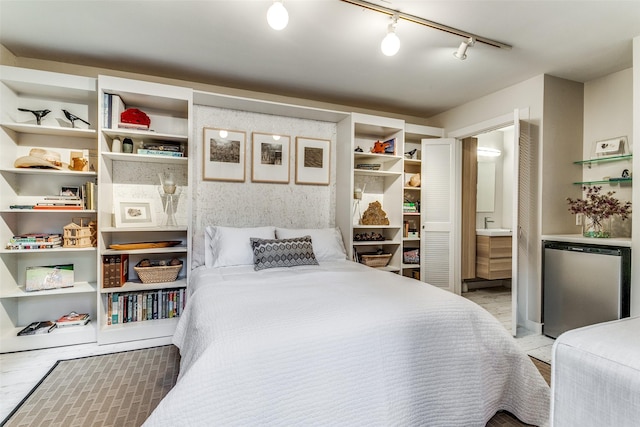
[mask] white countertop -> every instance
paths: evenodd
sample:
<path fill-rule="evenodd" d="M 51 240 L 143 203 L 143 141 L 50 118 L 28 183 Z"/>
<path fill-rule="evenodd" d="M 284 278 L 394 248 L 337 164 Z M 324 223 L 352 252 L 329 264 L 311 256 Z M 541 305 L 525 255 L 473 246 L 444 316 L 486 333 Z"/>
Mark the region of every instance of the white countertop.
<path fill-rule="evenodd" d="M 567 234 L 563 235 L 542 235 L 542 241 L 555 241 L 573 243 L 577 243 L 597 245 L 611 246 L 632 247 L 632 242 L 631 238 L 593 238 L 585 237 L 580 234 Z"/>

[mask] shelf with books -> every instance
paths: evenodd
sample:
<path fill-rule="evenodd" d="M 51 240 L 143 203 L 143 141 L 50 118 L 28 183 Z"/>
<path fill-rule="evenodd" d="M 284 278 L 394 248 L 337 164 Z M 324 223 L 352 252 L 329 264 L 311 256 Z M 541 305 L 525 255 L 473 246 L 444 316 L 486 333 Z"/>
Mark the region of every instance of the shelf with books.
<path fill-rule="evenodd" d="M 116 161 L 142 162 L 149 163 L 186 164 L 188 163 L 188 157 L 176 157 L 160 155 L 144 154 L 115 153 L 109 152 L 103 152 L 102 155 L 104 158 Z"/>
<path fill-rule="evenodd" d="M 5 245 L 17 236 L 32 233 L 63 234 L 63 229 L 77 217 L 96 219 L 98 213 L 94 208 L 86 209 L 79 195 L 70 200 L 57 200 L 67 196 L 66 191 L 82 188 L 88 181 L 94 182 L 97 177 L 98 126 L 97 117 L 97 79 L 0 65 L 0 116 L 3 120 L 0 131 L 0 243 L 0 336 L 9 338 L 0 351 L 16 351 L 95 341 L 95 327 L 88 333 L 70 334 L 62 341 L 45 337 L 12 337 L 18 330 L 35 321 L 55 319 L 66 311 L 79 310 L 96 314 L 96 248 L 5 249 Z M 65 265 L 74 264 L 73 287 L 41 291 L 25 292 L 28 269 Z M 30 205 L 51 206 L 57 209 L 10 209 Z M 11 243 L 15 247 L 30 245 L 27 240 L 15 241 Z"/>
<path fill-rule="evenodd" d="M 112 139 L 117 138 L 130 138 L 135 140 L 154 141 L 162 141 L 181 142 L 186 143 L 189 137 L 185 134 L 176 134 L 164 133 L 141 130 L 136 130 L 120 128 L 116 129 L 105 129 L 101 130 L 105 135 Z"/>
<path fill-rule="evenodd" d="M 13 352 L 29 350 L 35 348 L 47 348 L 96 342 L 96 337 L 97 325 L 91 320 L 87 325 L 62 328 L 55 328 L 51 332 L 44 334 L 16 336 L 27 324 L 20 326 L 2 330 L 2 335 L 0 335 L 0 352 Z"/>
<path fill-rule="evenodd" d="M 171 282 L 157 283 L 143 283 L 138 280 L 136 281 L 127 281 L 122 287 L 108 288 L 104 288 L 100 289 L 100 293 L 105 294 L 107 293 L 122 292 L 153 291 L 153 290 L 175 288 L 183 288 L 187 286 L 186 278 L 183 277 Z"/>

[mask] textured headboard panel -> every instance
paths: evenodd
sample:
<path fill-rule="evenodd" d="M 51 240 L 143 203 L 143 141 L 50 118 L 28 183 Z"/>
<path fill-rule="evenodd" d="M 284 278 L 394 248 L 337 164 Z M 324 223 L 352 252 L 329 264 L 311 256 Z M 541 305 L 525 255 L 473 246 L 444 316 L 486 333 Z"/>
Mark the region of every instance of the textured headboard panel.
<path fill-rule="evenodd" d="M 192 268 L 204 263 L 204 230 L 207 225 L 217 225 L 242 227 L 270 225 L 295 228 L 322 228 L 335 226 L 335 179 L 336 123 L 285 117 L 249 112 L 194 105 L 193 139 L 196 156 L 192 164 L 192 233 Z M 246 132 L 246 175 L 245 182 L 204 181 L 202 177 L 203 159 L 203 128 L 220 128 Z M 289 135 L 291 144 L 289 164 L 290 170 L 290 184 L 251 183 L 251 145 L 253 132 Z M 295 185 L 295 144 L 297 136 L 327 139 L 331 141 L 330 173 L 330 186 Z"/>

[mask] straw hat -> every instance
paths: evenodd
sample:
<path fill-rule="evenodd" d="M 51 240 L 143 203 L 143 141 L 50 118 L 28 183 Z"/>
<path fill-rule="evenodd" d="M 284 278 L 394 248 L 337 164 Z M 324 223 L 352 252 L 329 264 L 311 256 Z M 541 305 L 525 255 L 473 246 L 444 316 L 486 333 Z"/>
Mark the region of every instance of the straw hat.
<path fill-rule="evenodd" d="M 24 156 L 17 159 L 14 164 L 14 167 L 19 168 L 52 168 L 60 170 L 63 169 L 68 169 L 69 165 L 62 162 L 60 153 L 38 148 L 32 148 L 30 151 L 28 156 Z"/>

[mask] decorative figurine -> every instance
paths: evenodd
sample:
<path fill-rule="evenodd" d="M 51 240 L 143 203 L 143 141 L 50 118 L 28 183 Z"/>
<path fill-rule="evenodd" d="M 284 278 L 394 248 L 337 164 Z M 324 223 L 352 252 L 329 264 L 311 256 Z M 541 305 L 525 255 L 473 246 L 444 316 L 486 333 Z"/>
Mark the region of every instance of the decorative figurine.
<path fill-rule="evenodd" d="M 357 152 L 363 152 L 363 149 L 359 146 L 357 146 L 354 151 Z"/>
<path fill-rule="evenodd" d="M 64 109 L 62 109 L 67 119 L 71 121 L 72 128 L 75 128 L 75 120 L 79 120 L 84 123 L 90 126 L 89 122 L 75 115 Z"/>
<path fill-rule="evenodd" d="M 51 112 L 51 111 L 47 109 L 41 110 L 31 110 L 23 108 L 18 108 L 19 111 L 27 112 L 31 112 L 36 118 L 36 123 L 37 125 L 41 125 L 41 119 L 49 113 Z"/>
<path fill-rule="evenodd" d="M 374 201 L 369 204 L 369 206 L 362 216 L 361 223 L 363 225 L 389 225 L 389 220 L 379 201 Z"/>
<path fill-rule="evenodd" d="M 417 149 L 415 148 L 408 152 L 406 152 L 404 153 L 406 158 L 409 159 L 413 159 L 415 154 L 417 151 Z"/>
<path fill-rule="evenodd" d="M 384 154 L 387 147 L 391 145 L 389 142 L 386 142 L 376 141 L 371 149 L 371 153 L 382 154 Z"/>

